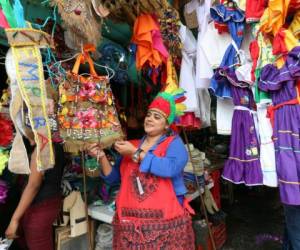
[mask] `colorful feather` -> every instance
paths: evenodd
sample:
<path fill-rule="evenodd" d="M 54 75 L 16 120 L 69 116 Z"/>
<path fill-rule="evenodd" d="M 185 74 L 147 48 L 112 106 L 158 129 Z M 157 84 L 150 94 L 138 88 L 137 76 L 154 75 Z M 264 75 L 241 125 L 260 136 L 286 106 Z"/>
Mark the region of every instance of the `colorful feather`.
<path fill-rule="evenodd" d="M 26 23 L 24 17 L 24 10 L 22 5 L 19 0 L 14 0 L 13 9 L 14 14 L 16 19 L 18 29 L 19 28 L 24 28 L 26 27 Z"/>
<path fill-rule="evenodd" d="M 14 12 L 9 0 L 0 0 L 0 4 L 2 8 L 4 14 L 11 28 L 17 28 L 17 21 L 16 21 Z"/>
<path fill-rule="evenodd" d="M 2 11 L 1 9 L 0 12 L 0 27 L 5 28 L 3 29 L 9 28 L 10 28 L 10 27 L 7 21 L 5 16 Z"/>

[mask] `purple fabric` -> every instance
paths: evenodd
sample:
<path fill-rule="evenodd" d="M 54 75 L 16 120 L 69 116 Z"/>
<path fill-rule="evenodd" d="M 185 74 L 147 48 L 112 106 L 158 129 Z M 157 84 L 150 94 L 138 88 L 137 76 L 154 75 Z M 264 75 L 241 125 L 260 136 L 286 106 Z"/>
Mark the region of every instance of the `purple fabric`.
<path fill-rule="evenodd" d="M 232 123 L 232 130 L 230 146 L 230 155 L 225 164 L 222 176 L 225 179 L 237 184 L 242 183 L 250 186 L 255 185 L 263 185 L 263 178 L 259 158 L 259 147 L 253 115 L 250 111 L 255 108 L 255 103 L 253 97 L 252 91 L 248 88 L 237 87 L 237 85 L 242 85 L 237 80 L 235 74 L 229 71 L 224 71 L 221 76 L 219 73 L 215 76 L 218 78 L 226 77 L 231 83 L 231 91 L 233 98 L 233 102 L 236 108 L 234 111 Z M 246 110 L 239 110 L 244 108 Z"/>
<path fill-rule="evenodd" d="M 0 180 L 0 204 L 3 203 L 5 203 L 7 197 L 8 189 L 7 183 L 4 181 Z"/>
<path fill-rule="evenodd" d="M 273 132 L 274 142 L 276 157 L 276 163 L 281 199 L 283 203 L 291 205 L 300 205 L 300 145 L 299 141 L 300 123 L 300 105 L 285 105 L 275 111 L 274 127 Z M 273 104 L 275 105 L 297 98 L 296 83 L 300 76 L 300 47 L 295 47 L 288 55 L 285 65 L 281 69 L 277 69 L 274 65 L 267 65 L 263 68 L 259 84 L 259 88 L 263 90 L 271 93 Z"/>

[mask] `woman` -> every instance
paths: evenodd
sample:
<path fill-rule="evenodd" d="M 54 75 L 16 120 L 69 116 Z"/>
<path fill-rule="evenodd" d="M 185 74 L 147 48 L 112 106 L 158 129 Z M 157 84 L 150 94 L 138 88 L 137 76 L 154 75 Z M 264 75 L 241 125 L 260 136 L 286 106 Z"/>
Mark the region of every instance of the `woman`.
<path fill-rule="evenodd" d="M 9 225 L 5 233 L 7 238 L 11 239 L 21 237 L 18 241 L 20 247 L 32 250 L 54 250 L 52 226 L 60 211 L 62 201 L 60 191 L 60 187 L 63 170 L 65 164 L 62 146 L 58 144 L 53 144 L 55 152 L 55 164 L 54 168 L 42 172 L 37 170 L 36 157 L 36 148 L 34 148 L 31 155 L 30 166 L 31 172 L 24 190 L 18 205 L 12 217 Z"/>
<path fill-rule="evenodd" d="M 150 105 L 144 123 L 145 136 L 141 140 L 129 141 L 120 141 L 115 143 L 115 149 L 122 155 L 122 159 L 112 167 L 101 148 L 94 144 L 90 151 L 90 155 L 97 157 L 102 167 L 102 178 L 111 184 L 121 179 L 121 186 L 116 201 L 116 212 L 113 223 L 114 232 L 113 243 L 113 249 L 183 249 L 190 250 L 194 249 L 194 236 L 191 219 L 187 211 L 188 206 L 184 199 L 185 189 L 182 173 L 188 159 L 187 152 L 182 141 L 179 136 L 167 133 L 177 114 L 183 114 L 177 108 L 181 106 L 176 104 L 184 100 L 182 90 L 167 90 L 158 95 Z"/>

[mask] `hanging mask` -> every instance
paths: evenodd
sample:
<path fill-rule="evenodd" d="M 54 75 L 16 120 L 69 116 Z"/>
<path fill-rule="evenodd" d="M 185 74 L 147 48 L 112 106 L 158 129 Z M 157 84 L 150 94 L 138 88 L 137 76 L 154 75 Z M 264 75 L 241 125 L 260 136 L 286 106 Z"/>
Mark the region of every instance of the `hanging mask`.
<path fill-rule="evenodd" d="M 96 46 L 98 42 L 99 43 L 101 35 L 101 28 L 100 24 L 94 15 L 92 11 L 92 5 L 91 1 L 85 0 L 51 0 L 51 3 L 53 6 L 57 4 L 59 12 L 64 22 L 66 30 L 65 36 L 67 45 L 72 47 L 76 46 L 78 50 L 82 44 L 90 43 Z"/>

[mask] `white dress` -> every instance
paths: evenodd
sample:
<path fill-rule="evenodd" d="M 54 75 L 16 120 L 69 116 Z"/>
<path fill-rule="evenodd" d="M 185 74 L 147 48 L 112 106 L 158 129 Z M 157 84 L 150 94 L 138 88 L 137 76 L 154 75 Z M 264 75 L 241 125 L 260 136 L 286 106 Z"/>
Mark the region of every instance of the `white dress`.
<path fill-rule="evenodd" d="M 234 105 L 232 99 L 226 98 L 217 98 L 217 106 L 216 117 L 217 133 L 221 135 L 229 135 L 231 134 L 232 120 L 234 108 Z"/>
<path fill-rule="evenodd" d="M 217 68 L 220 64 L 226 51 L 232 40 L 230 34 L 226 33 L 219 34 L 217 30 L 214 26 L 214 22 L 210 22 L 207 27 L 205 33 L 204 33 L 199 45 L 201 50 L 203 53 L 204 59 L 200 59 L 200 61 L 207 62 L 208 64 L 206 67 L 208 70 L 206 74 L 207 75 L 203 74 L 201 75 L 207 77 L 211 78 L 213 74 L 213 69 Z"/>
<path fill-rule="evenodd" d="M 201 46 L 201 43 L 206 32 L 209 20 L 210 20 L 210 14 L 211 0 L 205 0 L 202 5 L 197 4 L 199 5 L 198 6 L 196 10 L 199 27 L 198 25 L 197 51 L 196 72 L 196 80 L 197 88 L 209 88 L 210 83 L 210 79 L 213 75 L 213 71 L 211 67 L 208 62 L 203 49 Z"/>
<path fill-rule="evenodd" d="M 278 187 L 278 182 L 276 170 L 275 152 L 274 145 L 272 138 L 273 131 L 270 120 L 267 116 L 267 103 L 258 103 L 257 106 L 258 125 L 260 140 L 260 160 L 263 176 L 263 184 L 267 186 L 274 187 Z"/>
<path fill-rule="evenodd" d="M 187 107 L 186 111 L 194 113 L 196 117 L 200 118 L 199 102 L 196 88 L 195 69 L 195 63 L 197 47 L 197 42 L 192 33 L 187 27 L 181 24 L 180 31 L 180 35 L 181 41 L 183 45 L 182 52 L 182 59 L 180 73 L 179 82 L 179 86 L 183 88 L 186 92 L 186 96 L 187 98 L 184 103 Z"/>

